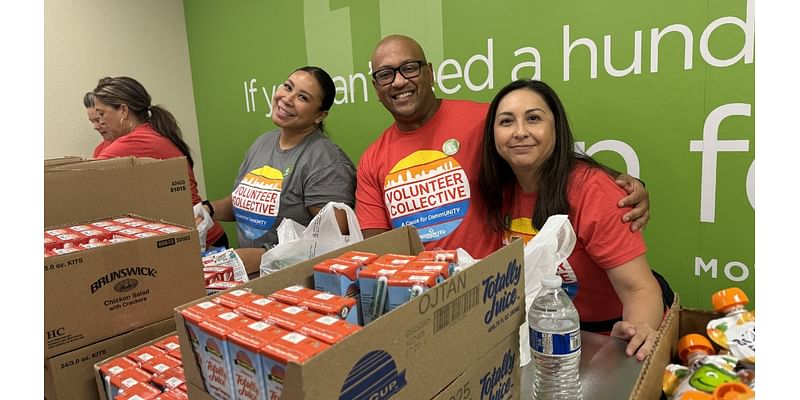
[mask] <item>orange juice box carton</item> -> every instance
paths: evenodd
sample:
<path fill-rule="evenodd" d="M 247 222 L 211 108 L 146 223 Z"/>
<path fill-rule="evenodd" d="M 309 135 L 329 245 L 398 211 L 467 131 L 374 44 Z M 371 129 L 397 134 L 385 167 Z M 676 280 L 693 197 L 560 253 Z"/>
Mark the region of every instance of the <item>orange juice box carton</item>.
<path fill-rule="evenodd" d="M 175 367 L 169 369 L 162 373 L 153 376 L 150 383 L 162 391 L 168 391 L 178 389 L 181 385 L 185 386 L 185 376 L 183 368 L 179 367 Z"/>
<path fill-rule="evenodd" d="M 44 234 L 44 246 L 45 250 L 51 250 L 59 246 L 59 241 L 57 237 L 56 236 L 45 233 Z"/>
<path fill-rule="evenodd" d="M 89 230 L 92 229 L 91 226 L 85 225 L 76 225 L 66 228 L 74 232 L 81 232 L 85 230 Z"/>
<path fill-rule="evenodd" d="M 281 302 L 288 305 L 299 305 L 303 300 L 313 296 L 321 292 L 316 290 L 307 288 L 300 285 L 293 285 L 288 287 L 278 290 L 268 295 L 267 297 L 273 300 Z"/>
<path fill-rule="evenodd" d="M 95 228 L 103 228 L 114 225 L 118 224 L 110 220 L 98 220 L 100 221 L 93 222 L 89 224 L 91 226 Z"/>
<path fill-rule="evenodd" d="M 388 299 L 387 303 L 390 311 L 394 309 L 425 292 L 436 285 L 437 279 L 441 277 L 441 273 L 434 271 L 428 271 L 402 270 L 388 278 L 387 285 Z"/>
<path fill-rule="evenodd" d="M 287 305 L 262 296 L 259 298 L 254 298 L 250 301 L 241 305 L 235 310 L 243 315 L 255 320 L 266 320 L 269 315 L 280 312 L 280 310 Z"/>
<path fill-rule="evenodd" d="M 274 324 L 284 329 L 291 331 L 297 330 L 303 325 L 319 317 L 321 315 L 298 306 L 285 305 L 282 307 L 278 308 L 276 312 L 272 312 L 266 317 L 266 321 Z"/>
<path fill-rule="evenodd" d="M 336 259 L 356 262 L 360 263 L 364 266 L 371 264 L 374 260 L 378 258 L 378 254 L 366 252 L 356 251 L 348 251 L 336 257 Z"/>
<path fill-rule="evenodd" d="M 177 335 L 172 335 L 157 342 L 152 345 L 163 350 L 167 353 L 180 348 L 180 344 L 179 339 Z"/>
<path fill-rule="evenodd" d="M 232 310 L 237 308 L 243 304 L 251 301 L 257 298 L 264 297 L 253 293 L 249 290 L 238 289 L 229 292 L 223 293 L 213 298 L 211 301 L 219 304 L 227 308 Z"/>
<path fill-rule="evenodd" d="M 117 400 L 153 400 L 161 394 L 162 392 L 148 383 L 140 382 L 126 389 L 115 397 L 112 399 Z"/>
<path fill-rule="evenodd" d="M 299 332 L 328 344 L 333 345 L 361 329 L 360 326 L 329 315 L 324 315 L 302 326 L 299 330 Z"/>
<path fill-rule="evenodd" d="M 422 261 L 426 261 L 447 262 L 448 264 L 449 275 L 453 275 L 455 267 L 458 265 L 458 258 L 456 250 L 429 250 L 420 252 L 417 256 L 417 260 Z"/>
<path fill-rule="evenodd" d="M 129 237 L 133 238 L 137 237 L 135 235 L 146 231 L 144 229 L 129 227 L 116 232 L 119 234 Z"/>
<path fill-rule="evenodd" d="M 70 243 L 68 247 L 60 248 L 56 248 L 51 251 L 56 255 L 59 255 L 71 253 L 76 252 L 83 250 L 83 248 L 79 246 L 73 246 Z"/>
<path fill-rule="evenodd" d="M 88 249 L 105 246 L 110 244 L 112 244 L 107 241 L 96 241 L 96 239 L 91 239 L 89 243 L 81 243 L 78 247 L 83 250 Z"/>
<path fill-rule="evenodd" d="M 87 239 L 105 240 L 109 239 L 113 236 L 109 232 L 98 228 L 93 229 L 88 229 L 81 231 L 77 232 L 78 234 Z"/>
<path fill-rule="evenodd" d="M 235 400 L 251 400 L 262 399 L 267 400 L 266 375 L 261 360 L 260 349 L 270 342 L 291 332 L 263 321 L 256 321 L 231 333 L 228 337 L 229 345 L 228 349 L 230 358 L 232 362 L 235 391 Z"/>
<path fill-rule="evenodd" d="M 283 382 L 286 375 L 286 369 L 289 361 L 302 364 L 316 355 L 330 347 L 330 346 L 316 339 L 309 337 L 298 332 L 291 332 L 267 343 L 267 344 L 260 349 L 263 370 L 266 372 L 265 376 L 267 391 L 266 399 L 280 399 L 283 389 Z"/>
<path fill-rule="evenodd" d="M 359 312 L 356 299 L 337 295 L 329 293 L 320 292 L 315 295 L 302 301 L 299 305 L 322 315 L 334 316 L 347 321 L 353 324 L 358 324 L 358 316 Z"/>
<path fill-rule="evenodd" d="M 167 355 L 177 360 L 182 362 L 182 355 L 180 350 L 179 348 L 168 352 Z"/>
<path fill-rule="evenodd" d="M 143 230 L 142 232 L 132 235 L 136 238 L 147 238 L 151 237 L 164 235 L 165 234 L 157 231 L 155 231 Z"/>
<path fill-rule="evenodd" d="M 206 284 L 206 289 L 207 295 L 211 295 L 219 293 L 236 287 L 241 285 L 246 282 L 238 281 L 225 281 L 219 280 L 207 285 Z"/>
<path fill-rule="evenodd" d="M 150 382 L 151 375 L 138 367 L 131 368 L 128 368 L 113 376 L 109 379 L 108 393 L 109 399 L 114 399 L 123 391 L 137 384 Z"/>
<path fill-rule="evenodd" d="M 388 253 L 378 257 L 370 264 L 386 264 L 395 266 L 399 267 L 404 265 L 407 263 L 416 259 L 416 256 Z"/>
<path fill-rule="evenodd" d="M 357 281 L 358 272 L 364 267 L 360 262 L 340 259 L 328 259 L 313 266 L 314 287 L 317 291 L 333 293 L 342 296 L 355 297 L 348 294 L 358 293 L 359 289 Z"/>
<path fill-rule="evenodd" d="M 169 225 L 161 223 L 151 222 L 146 224 L 141 225 L 141 228 L 153 231 L 169 226 Z"/>
<path fill-rule="evenodd" d="M 415 260 L 410 262 L 403 267 L 402 270 L 407 271 L 431 271 L 439 273 L 440 277 L 437 278 L 437 284 L 440 283 L 449 278 L 451 270 L 451 266 L 448 262 L 426 261 Z"/>
<path fill-rule="evenodd" d="M 141 364 L 141 368 L 143 369 L 152 375 L 157 375 L 165 372 L 172 368 L 181 367 L 181 362 L 170 357 L 166 354 L 158 355 L 148 361 Z"/>
<path fill-rule="evenodd" d="M 226 281 L 234 281 L 234 271 L 232 266 L 204 266 L 203 268 L 204 272 L 216 272 L 219 276 L 219 280 Z"/>
<path fill-rule="evenodd" d="M 199 339 L 201 349 L 204 353 L 205 364 L 201 370 L 207 391 L 214 397 L 218 399 L 229 400 L 235 398 L 232 370 L 232 361 L 229 356 L 227 336 L 234 331 L 255 321 L 227 309 L 224 313 L 213 316 L 200 323 Z"/>
<path fill-rule="evenodd" d="M 113 359 L 99 366 L 100 375 L 104 384 L 106 396 L 110 398 L 110 378 L 116 375 L 127 369 L 138 367 L 137 363 L 126 356 L 122 356 Z"/>
<path fill-rule="evenodd" d="M 135 218 L 131 218 L 131 220 L 123 223 L 125 225 L 131 227 L 141 227 L 150 223 L 151 222 L 143 220 L 141 219 Z"/>
<path fill-rule="evenodd" d="M 360 297 L 361 301 L 359 305 L 361 320 L 361 324 L 365 326 L 388 311 L 387 296 L 387 286 L 388 278 L 399 270 L 400 266 L 394 266 L 390 264 L 383 264 L 373 263 L 368 266 L 359 272 L 358 280 L 360 289 Z"/>
<path fill-rule="evenodd" d="M 88 241 L 88 240 L 77 232 L 68 232 L 66 233 L 56 235 L 56 238 L 59 244 L 61 245 L 57 246 L 63 248 L 68 247 L 73 247 L 79 245 L 80 243 L 84 243 Z"/>
<path fill-rule="evenodd" d="M 100 228 L 107 232 L 112 233 L 112 234 L 128 228 L 130 228 L 124 225 L 112 224 L 113 225 L 108 225 Z"/>
<path fill-rule="evenodd" d="M 144 363 L 148 362 L 154 358 L 159 355 L 163 355 L 166 353 L 161 349 L 151 345 L 149 345 L 140 348 L 134 351 L 127 354 L 126 356 L 136 362 L 140 366 Z"/>
<path fill-rule="evenodd" d="M 225 307 L 210 301 L 206 301 L 194 305 L 181 311 L 181 313 L 185 321 L 185 325 L 189 339 L 201 370 L 205 364 L 204 352 L 201 347 L 199 339 L 200 333 L 200 329 L 199 324 L 211 316 L 228 311 Z"/>

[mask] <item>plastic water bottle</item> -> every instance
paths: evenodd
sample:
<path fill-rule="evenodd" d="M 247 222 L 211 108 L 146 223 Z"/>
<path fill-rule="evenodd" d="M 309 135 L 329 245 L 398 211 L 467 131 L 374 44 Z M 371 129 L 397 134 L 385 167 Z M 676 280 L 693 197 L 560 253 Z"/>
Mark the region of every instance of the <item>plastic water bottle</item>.
<path fill-rule="evenodd" d="M 558 275 L 543 276 L 541 292 L 535 297 L 529 310 L 528 317 L 534 374 L 533 379 L 533 399 L 556 399 L 561 400 L 582 399 L 582 390 L 579 378 L 579 369 L 581 349 L 580 322 L 578 313 L 569 297 L 561 287 L 562 281 Z"/>

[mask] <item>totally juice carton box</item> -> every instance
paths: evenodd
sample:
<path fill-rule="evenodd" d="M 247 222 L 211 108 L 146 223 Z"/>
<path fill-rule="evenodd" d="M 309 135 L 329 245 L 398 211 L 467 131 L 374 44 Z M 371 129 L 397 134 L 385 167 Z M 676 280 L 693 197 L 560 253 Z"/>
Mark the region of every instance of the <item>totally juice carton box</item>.
<path fill-rule="evenodd" d="M 303 363 L 331 346 L 312 338 L 304 335 L 298 332 L 291 332 L 269 342 L 261 348 L 262 362 L 263 369 L 266 374 L 266 381 L 267 399 L 280 399 L 283 392 L 284 379 L 286 375 L 286 370 L 290 361 L 299 364 Z"/>
<path fill-rule="evenodd" d="M 335 294 L 319 292 L 313 296 L 306 299 L 299 303 L 299 306 L 303 307 L 322 315 L 334 316 L 347 321 L 353 324 L 359 324 L 359 311 L 356 300 L 353 298 L 335 295 Z"/>
<path fill-rule="evenodd" d="M 382 315 L 389 310 L 387 302 L 388 294 L 387 279 L 402 267 L 402 263 L 397 265 L 373 263 L 360 271 L 358 279 L 360 288 L 360 298 L 361 320 L 365 326 Z"/>
<path fill-rule="evenodd" d="M 229 356 L 227 335 L 253 322 L 253 320 L 242 316 L 230 310 L 226 310 L 226 312 L 213 316 L 199 324 L 200 331 L 198 337 L 205 361 L 204 378 L 208 390 L 218 399 L 227 400 L 235 398 L 232 368 L 232 361 Z"/>
<path fill-rule="evenodd" d="M 269 294 L 267 297 L 273 300 L 279 301 L 288 305 L 299 305 L 302 301 L 319 293 L 317 290 L 306 288 L 300 285 L 292 285 Z"/>
<path fill-rule="evenodd" d="M 291 332 L 263 321 L 256 321 L 235 331 L 228 335 L 228 345 L 229 357 L 233 361 L 232 368 L 235 388 L 235 399 L 240 400 L 270 400 L 267 396 L 267 383 L 266 379 L 267 373 L 262 364 L 260 349 L 270 342 Z"/>
<path fill-rule="evenodd" d="M 441 277 L 440 273 L 436 271 L 429 271 L 407 270 L 403 269 L 389 277 L 387 281 L 387 298 L 388 310 L 390 311 L 409 301 L 413 298 L 421 295 L 435 286 L 437 282 L 437 279 Z"/>
<path fill-rule="evenodd" d="M 348 322 L 339 318 L 327 315 L 323 315 L 316 319 L 307 323 L 300 328 L 299 332 L 319 340 L 329 345 L 333 345 L 343 340 L 347 337 L 361 329 L 359 325 Z"/>
<path fill-rule="evenodd" d="M 524 283 L 522 271 L 523 245 L 519 240 L 514 242 L 477 262 L 472 266 L 348 336 L 342 340 L 301 363 L 289 360 L 283 372 L 283 398 L 295 400 L 362 398 L 428 399 L 436 395 L 510 335 L 518 331 L 524 320 Z M 252 289 L 254 293 L 265 295 L 294 284 L 314 288 L 314 265 L 349 251 L 360 251 L 381 254 L 391 253 L 409 255 L 419 254 L 423 249 L 418 232 L 412 227 L 402 227 L 364 240 L 246 283 L 242 287 Z M 205 297 L 176 308 L 176 317 L 188 388 L 193 399 L 206 400 L 213 398 L 203 388 L 203 378 L 193 361 L 193 354 L 180 312 L 196 303 L 210 300 Z"/>

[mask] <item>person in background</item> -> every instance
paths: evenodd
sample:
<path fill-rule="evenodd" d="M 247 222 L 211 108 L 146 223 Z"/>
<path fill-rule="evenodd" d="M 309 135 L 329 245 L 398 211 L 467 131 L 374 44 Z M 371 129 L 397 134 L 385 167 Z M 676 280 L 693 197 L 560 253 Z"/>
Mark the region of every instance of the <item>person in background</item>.
<path fill-rule="evenodd" d="M 455 249 L 461 246 L 475 258 L 483 258 L 500 247 L 500 237 L 486 229 L 487 214 L 478 187 L 481 141 L 487 104 L 470 101 L 437 99 L 433 91 L 434 77 L 432 65 L 428 62 L 421 46 L 414 39 L 401 35 L 390 35 L 380 41 L 373 52 L 371 63 L 374 88 L 382 105 L 392 114 L 394 121 L 367 149 L 360 159 L 357 178 L 356 213 L 365 238 L 395 228 L 410 224 L 416 227 L 426 248 Z M 623 173 L 616 182 L 632 195 L 620 195 L 619 207 L 636 206 L 620 217 L 625 221 L 633 221 L 630 230 L 643 229 L 649 217 L 649 203 L 648 194 L 641 182 Z"/>
<path fill-rule="evenodd" d="M 251 274 L 258 271 L 262 256 L 278 242 L 276 230 L 283 218 L 289 218 L 306 226 L 327 202 L 340 202 L 354 207 L 355 175 L 354 165 L 347 155 L 324 134 L 323 121 L 328 115 L 336 93 L 335 84 L 327 72 L 313 65 L 296 69 L 277 90 L 272 99 L 272 121 L 278 128 L 267 132 L 258 137 L 246 153 L 234 183 L 231 195 L 204 204 L 214 220 L 237 222 L 239 247 L 235 250 Z M 336 209 L 336 218 L 342 232 L 348 234 L 346 212 Z"/>
<path fill-rule="evenodd" d="M 520 236 L 526 241 L 536 234 L 550 215 L 567 214 L 576 234 L 577 241 L 571 254 L 558 270 L 580 315 L 582 330 L 605 332 L 629 341 L 625 352 L 641 361 L 651 352 L 664 310 L 661 289 L 646 259 L 646 248 L 642 233 L 631 230 L 620 220 L 625 211 L 617 206 L 618 199 L 625 194 L 592 157 L 574 151 L 574 141 L 563 105 L 555 92 L 543 81 L 517 80 L 498 91 L 488 109 L 483 137 L 480 173 L 480 190 L 486 202 L 489 225 L 494 232 L 506 232 L 506 238 Z"/>
<path fill-rule="evenodd" d="M 102 141 L 97 145 L 93 151 L 93 158 L 97 158 L 97 157 L 103 149 L 111 143 L 109 139 L 109 134 L 105 126 L 101 122 L 97 111 L 95 107 L 93 92 L 87 92 L 83 98 L 83 103 L 86 110 L 87 116 L 93 127 L 102 137 Z"/>
<path fill-rule="evenodd" d="M 193 161 L 188 145 L 183 141 L 181 131 L 172 113 L 160 106 L 151 104 L 151 97 L 143 86 L 136 80 L 130 77 L 121 76 L 101 78 L 92 93 L 95 110 L 99 118 L 99 130 L 105 139 L 95 151 L 94 158 L 101 159 L 130 156 L 163 159 L 186 157 L 192 204 L 197 204 L 201 202 L 193 172 Z M 215 223 L 207 232 L 206 247 L 228 247 L 228 237 L 219 223 Z"/>

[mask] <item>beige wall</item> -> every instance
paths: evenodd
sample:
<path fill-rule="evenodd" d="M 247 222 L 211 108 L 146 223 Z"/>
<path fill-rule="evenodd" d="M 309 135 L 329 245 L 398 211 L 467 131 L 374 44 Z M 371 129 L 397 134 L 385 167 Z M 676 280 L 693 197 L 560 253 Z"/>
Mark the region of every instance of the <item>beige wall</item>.
<path fill-rule="evenodd" d="M 44 0 L 44 96 L 44 154 L 46 158 L 68 155 L 91 155 L 94 146 L 101 141 L 99 134 L 92 129 L 82 104 L 83 95 L 94 88 L 99 78 L 106 76 L 131 76 L 143 84 L 150 94 L 154 104 L 162 104 L 175 115 L 195 161 L 194 170 L 202 196 L 205 190 L 191 77 L 183 4 L 181 0 Z"/>

